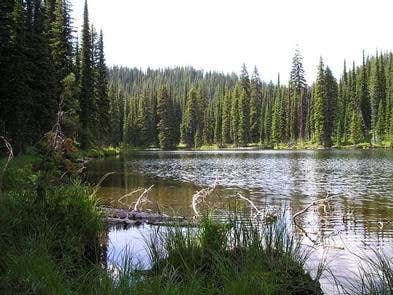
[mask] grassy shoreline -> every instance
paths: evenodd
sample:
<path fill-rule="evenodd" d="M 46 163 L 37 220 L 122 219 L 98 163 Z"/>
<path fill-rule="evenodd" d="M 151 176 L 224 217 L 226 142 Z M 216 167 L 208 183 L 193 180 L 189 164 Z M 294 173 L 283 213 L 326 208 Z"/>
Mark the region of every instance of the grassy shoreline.
<path fill-rule="evenodd" d="M 115 275 L 107 268 L 101 238 L 106 232 L 103 215 L 93 189 L 76 176 L 64 176 L 62 165 L 69 159 L 51 158 L 47 153 L 43 156 L 35 152 L 13 158 L 4 175 L 4 191 L 0 197 L 0 293 L 5 294 L 25 293 L 54 294 L 185 294 L 237 294 L 241 290 L 248 290 L 253 294 L 280 294 L 281 288 L 291 288 L 291 294 L 322 294 L 318 281 L 310 277 L 304 270 L 304 256 L 289 237 L 280 229 L 266 228 L 263 235 L 258 231 L 237 223 L 219 224 L 209 219 L 200 220 L 199 232 L 186 232 L 180 227 L 174 227 L 172 231 L 167 231 L 158 237 L 151 236 L 151 242 L 160 239 L 160 243 L 148 243 L 153 265 L 148 275 L 140 276 L 141 270 L 133 265 L 126 259 Z M 84 153 L 76 153 L 76 158 Z M 45 168 L 36 168 L 43 164 Z M 261 263 L 255 264 L 256 259 Z"/>
<path fill-rule="evenodd" d="M 98 200 L 91 186 L 81 181 L 78 176 L 64 176 L 58 167 L 63 165 L 64 159 L 52 159 L 34 152 L 13 158 L 3 177 L 4 189 L 0 199 L 0 294 L 26 293 L 43 294 L 241 294 L 281 294 L 284 289 L 289 294 L 323 294 L 318 281 L 319 276 L 312 278 L 305 270 L 306 253 L 302 252 L 280 221 L 269 224 L 246 224 L 229 219 L 225 224 L 215 222 L 208 218 L 201 219 L 197 231 L 177 227 L 152 235 L 147 243 L 153 267 L 147 272 L 132 264 L 126 256 L 122 265 L 106 267 L 102 237 L 106 231 Z M 363 268 L 357 285 L 352 285 L 351 292 L 365 290 L 376 295 L 392 287 L 393 266 L 387 262 L 391 259 L 381 255 L 378 263 L 373 264 L 375 272 L 372 276 Z M 382 286 L 378 283 L 379 271 L 383 273 Z M 47 172 L 37 168 L 44 162 Z M 75 158 L 85 154 L 77 152 Z M 5 158 L 0 163 L 4 165 Z"/>

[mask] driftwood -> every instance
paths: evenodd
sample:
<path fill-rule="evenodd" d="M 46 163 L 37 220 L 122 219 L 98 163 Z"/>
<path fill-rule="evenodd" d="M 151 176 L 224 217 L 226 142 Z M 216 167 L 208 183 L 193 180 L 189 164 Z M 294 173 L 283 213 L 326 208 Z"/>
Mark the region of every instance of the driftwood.
<path fill-rule="evenodd" d="M 326 213 L 326 204 L 329 204 L 330 199 L 334 197 L 334 195 L 330 195 L 329 197 L 328 193 L 325 198 L 320 200 L 314 201 L 301 210 L 293 214 L 292 219 L 294 224 L 304 235 L 306 237 L 315 245 L 317 245 L 320 243 L 317 239 L 313 239 L 306 231 L 297 221 L 297 217 L 298 217 L 306 212 L 312 207 L 316 206 L 318 207 L 322 206 Z"/>
<path fill-rule="evenodd" d="M 192 207 L 195 214 L 195 216 L 200 216 L 200 215 L 197 209 L 197 205 L 201 202 L 209 195 L 214 191 L 216 186 L 214 185 L 213 187 L 209 188 L 205 188 L 198 191 L 193 195 L 192 200 Z"/>
<path fill-rule="evenodd" d="M 134 206 L 134 211 L 139 211 L 138 207 L 142 204 L 146 202 L 148 202 L 148 195 L 151 190 L 152 189 L 154 185 L 152 185 L 147 189 L 145 189 L 141 195 L 139 197 L 136 202 Z M 129 208 L 130 209 L 131 205 Z"/>
<path fill-rule="evenodd" d="M 170 216 L 166 214 L 150 212 L 142 212 L 134 210 L 126 209 L 122 209 L 102 207 L 102 213 L 104 214 L 106 222 L 111 225 L 137 226 L 144 224 L 159 225 L 167 225 L 167 226 L 187 222 L 185 218 L 176 216 Z"/>

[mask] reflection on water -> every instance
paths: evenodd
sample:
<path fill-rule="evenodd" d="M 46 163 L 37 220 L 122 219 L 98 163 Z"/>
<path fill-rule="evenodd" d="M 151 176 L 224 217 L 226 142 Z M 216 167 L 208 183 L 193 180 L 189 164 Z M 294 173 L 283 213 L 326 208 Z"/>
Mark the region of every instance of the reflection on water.
<path fill-rule="evenodd" d="M 100 192 L 106 202 L 118 207 L 128 207 L 134 202 L 137 196 L 132 196 L 121 203 L 117 201 L 120 196 L 138 187 L 146 187 L 155 184 L 150 195 L 152 202 L 145 208 L 188 216 L 192 214 L 191 197 L 198 188 L 218 183 L 218 191 L 221 196 L 229 195 L 239 190 L 250 198 L 261 209 L 272 206 L 287 209 L 290 214 L 301 210 L 313 201 L 322 199 L 329 195 L 334 195 L 329 206 L 312 208 L 299 217 L 299 222 L 312 240 L 322 241 L 325 247 L 317 249 L 316 253 L 322 253 L 329 245 L 332 259 L 331 265 L 343 276 L 357 264 L 347 249 L 367 249 L 366 244 L 388 249 L 393 240 L 393 228 L 391 223 L 393 216 L 393 151 L 387 150 L 317 151 L 265 151 L 247 150 L 245 151 L 214 151 L 210 152 L 182 151 L 169 152 L 155 151 L 140 152 L 117 158 L 98 160 L 91 163 L 89 169 L 89 177 L 93 182 L 109 171 L 117 172 L 105 181 Z M 124 241 L 119 234 L 113 234 L 110 241 L 118 239 Z M 303 238 L 303 232 L 295 228 L 295 232 Z M 128 234 L 124 232 L 125 239 L 131 239 Z M 312 243 L 305 237 L 303 243 Z"/>

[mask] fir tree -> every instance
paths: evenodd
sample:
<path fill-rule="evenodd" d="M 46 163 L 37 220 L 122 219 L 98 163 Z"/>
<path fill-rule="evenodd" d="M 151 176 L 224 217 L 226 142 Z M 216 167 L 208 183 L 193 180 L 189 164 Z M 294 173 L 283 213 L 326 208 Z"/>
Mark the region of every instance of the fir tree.
<path fill-rule="evenodd" d="M 198 107 L 198 97 L 197 92 L 195 88 L 191 88 L 187 99 L 185 113 L 183 118 L 184 138 L 184 142 L 189 148 L 194 146 L 194 140 L 196 132 L 199 128 Z"/>
<path fill-rule="evenodd" d="M 257 68 L 255 67 L 251 81 L 250 110 L 250 140 L 254 143 L 258 141 L 259 137 L 259 130 L 261 113 L 262 91 L 262 85 Z"/>
<path fill-rule="evenodd" d="M 50 5 L 55 5 L 54 7 L 53 16 L 49 15 L 50 27 L 49 37 L 50 36 L 49 41 L 53 63 L 56 73 L 56 80 L 58 85 L 59 93 L 62 91 L 62 85 L 63 79 L 73 71 L 73 58 L 72 35 L 71 18 L 69 13 L 70 9 L 69 4 L 66 0 L 58 0 L 56 1 L 52 1 Z"/>
<path fill-rule="evenodd" d="M 218 99 L 214 114 L 215 119 L 214 126 L 215 126 L 214 131 L 214 141 L 220 148 L 222 145 L 222 101 L 223 98 L 220 99 Z"/>
<path fill-rule="evenodd" d="M 308 104 L 306 93 L 306 81 L 304 75 L 303 61 L 303 57 L 299 49 L 300 48 L 296 48 L 294 56 L 292 62 L 292 68 L 290 73 L 289 88 L 289 92 L 290 102 L 289 100 L 290 113 L 289 115 L 291 119 L 290 124 L 290 129 L 291 139 L 296 141 L 299 137 L 303 142 L 305 135 L 306 123 Z"/>
<path fill-rule="evenodd" d="M 108 142 L 109 129 L 107 124 L 110 119 L 109 114 L 109 103 L 108 92 L 107 69 L 105 59 L 103 38 L 103 34 L 101 29 L 100 33 L 97 46 L 97 54 L 96 75 L 95 92 L 98 114 L 98 127 L 100 131 L 100 141 L 102 145 Z"/>
<path fill-rule="evenodd" d="M 363 131 L 363 123 L 360 112 L 355 109 L 354 111 L 353 109 L 350 127 L 350 139 L 352 143 L 352 144 L 356 144 L 360 143 L 364 140 Z"/>
<path fill-rule="evenodd" d="M 240 92 L 242 92 L 242 89 L 237 85 L 234 91 L 232 99 L 231 108 L 231 135 L 232 141 L 235 146 L 239 146 L 240 143 L 238 133 L 239 135 L 239 101 L 238 97 Z"/>
<path fill-rule="evenodd" d="M 364 131 L 368 138 L 368 134 L 371 129 L 371 110 L 369 94 L 368 85 L 368 81 L 367 64 L 366 66 L 364 51 L 363 52 L 363 64 L 360 70 L 360 71 L 357 90 L 358 91 L 357 95 L 359 102 L 363 122 L 365 130 Z"/>
<path fill-rule="evenodd" d="M 241 73 L 240 78 L 240 87 L 237 93 L 238 97 L 237 96 L 239 106 L 239 110 L 240 114 L 239 118 L 238 135 L 239 143 L 243 146 L 247 146 L 250 136 L 250 128 L 249 130 L 250 124 L 250 82 L 246 66 L 243 64 Z"/>
<path fill-rule="evenodd" d="M 224 144 L 229 144 L 231 141 L 231 101 L 232 101 L 231 97 L 231 93 L 230 91 L 226 91 L 224 98 L 222 109 L 222 140 Z"/>
<path fill-rule="evenodd" d="M 81 134 L 81 145 L 83 148 L 87 148 L 91 146 L 93 142 L 94 136 L 96 133 L 96 105 L 94 97 L 93 61 L 92 59 L 93 55 L 92 43 L 90 29 L 88 11 L 87 0 L 86 0 L 84 8 L 84 17 L 82 33 L 81 67 L 80 78 L 80 112 Z"/>
<path fill-rule="evenodd" d="M 175 131 L 173 127 L 173 123 L 174 117 L 172 105 L 166 86 L 162 86 L 158 93 L 158 98 L 157 115 L 159 120 L 158 124 L 159 136 L 159 143 L 161 148 L 166 149 L 170 149 L 175 147 Z"/>

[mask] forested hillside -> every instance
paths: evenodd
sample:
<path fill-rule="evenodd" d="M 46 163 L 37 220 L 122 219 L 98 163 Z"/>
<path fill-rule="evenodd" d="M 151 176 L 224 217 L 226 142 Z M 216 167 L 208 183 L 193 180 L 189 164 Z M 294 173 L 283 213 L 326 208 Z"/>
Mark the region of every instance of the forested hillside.
<path fill-rule="evenodd" d="M 83 148 L 99 144 L 109 144 L 109 128 L 108 130 L 109 102 L 107 92 L 107 72 L 104 53 L 103 32 L 98 33 L 89 22 L 87 1 L 85 2 L 84 21 L 80 43 L 75 35 L 71 14 L 72 8 L 67 0 L 2 0 L 0 5 L 0 107 L 1 111 L 0 124 L 0 134 L 10 141 L 16 152 L 21 152 L 28 146 L 33 145 L 59 121 L 65 135 L 78 140 Z"/>
<path fill-rule="evenodd" d="M 321 58 L 316 81 L 310 85 L 305 80 L 301 53 L 298 49 L 294 55 L 288 85 L 281 85 L 279 75 L 276 82 L 263 82 L 256 67 L 250 75 L 243 64 L 240 76 L 211 72 L 206 73 L 192 68 L 181 68 L 141 71 L 141 70 L 115 67 L 110 70 L 110 79 L 109 94 L 112 107 L 111 125 L 113 145 L 123 143 L 134 146 L 155 146 L 159 145 L 163 148 L 172 148 L 182 143 L 189 147 L 217 144 L 219 146 L 246 146 L 252 143 L 259 143 L 266 147 L 312 144 L 326 147 L 358 144 L 367 142 L 377 145 L 390 145 L 393 132 L 393 54 L 379 53 L 371 57 L 364 56 L 362 65 L 352 64 L 348 67 L 345 61 L 342 75 L 338 82 Z"/>
<path fill-rule="evenodd" d="M 83 26 L 79 39 L 72 24 L 71 7 L 67 0 L 4 0 L 1 4 L 0 33 L 0 92 L 1 102 L 0 134 L 9 139 L 14 148 L 18 152 L 35 143 L 59 121 L 65 135 L 74 139 L 85 149 L 95 146 L 157 146 L 168 149 L 183 144 L 188 147 L 198 147 L 203 145 L 234 146 L 246 146 L 250 144 L 259 144 L 265 147 L 318 145 L 326 147 L 366 143 L 389 146 L 393 135 L 393 55 L 389 53 L 378 53 L 374 56 L 364 56 L 362 65 L 344 64 L 344 70 L 338 82 L 321 58 L 316 81 L 310 84 L 305 80 L 302 53 L 297 49 L 294 55 L 288 85 L 282 85 L 278 74 L 277 81 L 269 82 L 262 81 L 256 67 L 249 72 L 243 64 L 240 75 L 196 70 L 190 67 L 178 67 L 171 69 L 144 70 L 114 67 L 108 71 L 105 62 L 103 34 L 90 25 L 86 1 Z"/>

